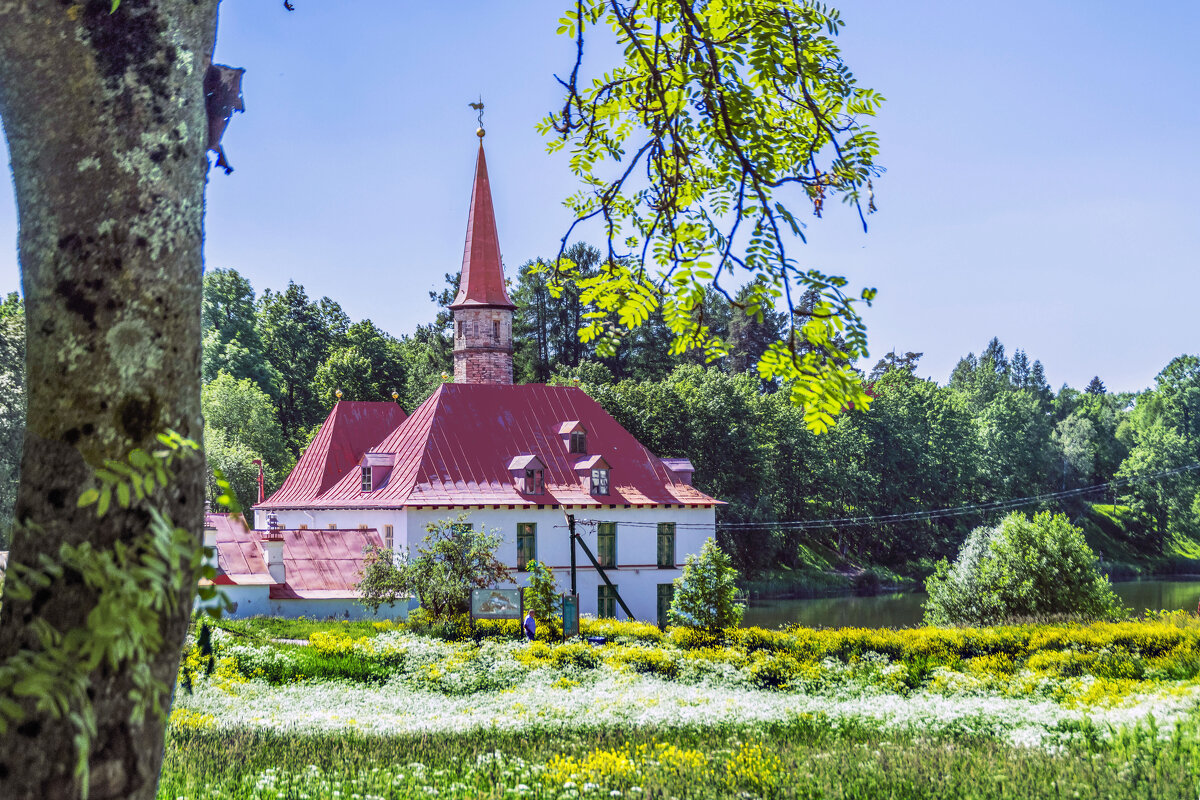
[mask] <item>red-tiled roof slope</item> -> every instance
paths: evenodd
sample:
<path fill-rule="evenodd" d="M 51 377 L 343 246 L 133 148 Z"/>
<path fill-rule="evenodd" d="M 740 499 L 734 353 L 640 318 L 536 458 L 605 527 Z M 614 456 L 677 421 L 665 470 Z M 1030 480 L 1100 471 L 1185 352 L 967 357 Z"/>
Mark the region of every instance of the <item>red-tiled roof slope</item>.
<path fill-rule="evenodd" d="M 382 539 L 374 529 L 283 530 L 285 583 L 276 585 L 272 580 L 259 544 L 264 531 L 248 529 L 239 515 L 208 514 L 205 525 L 217 528 L 218 576 L 214 583 L 221 585 L 271 585 L 270 597 L 278 599 L 306 597 L 311 598 L 358 597 L 355 586 L 361 579 L 364 549 L 369 543 L 382 548 Z"/>
<path fill-rule="evenodd" d="M 335 530 L 284 530 L 284 562 L 286 583 L 272 587 L 270 593 L 271 599 L 338 597 L 359 597 L 355 586 L 361 579 L 364 549 L 368 544 L 383 547 L 382 539 L 374 529 L 366 530 L 357 529 Z"/>
<path fill-rule="evenodd" d="M 481 141 L 478 156 L 469 212 L 459 291 L 449 308 L 454 309 L 471 307 L 516 308 L 506 293 L 497 229 L 490 191 L 490 186 L 483 147 Z"/>
<path fill-rule="evenodd" d="M 358 476 L 348 476 L 309 506 L 322 507 L 386 507 L 444 505 L 625 505 L 711 505 L 720 503 L 682 481 L 580 388 L 537 385 L 447 384 L 443 385 L 401 426 L 372 450 L 395 453 L 395 465 L 385 485 L 364 493 Z M 545 495 L 523 495 L 514 487 L 509 465 L 516 455 L 536 454 L 545 466 Z M 598 454 L 612 467 L 610 495 L 593 497 L 584 490 L 574 465 Z M 578 420 L 586 431 L 588 454 L 567 453 L 567 437 L 559 433 L 562 422 Z"/>
<path fill-rule="evenodd" d="M 256 508 L 292 507 L 296 504 L 314 500 L 350 473 L 358 474 L 354 468 L 366 452 L 399 426 L 406 418 L 405 411 L 393 402 L 338 401 L 287 479 L 280 488 Z"/>

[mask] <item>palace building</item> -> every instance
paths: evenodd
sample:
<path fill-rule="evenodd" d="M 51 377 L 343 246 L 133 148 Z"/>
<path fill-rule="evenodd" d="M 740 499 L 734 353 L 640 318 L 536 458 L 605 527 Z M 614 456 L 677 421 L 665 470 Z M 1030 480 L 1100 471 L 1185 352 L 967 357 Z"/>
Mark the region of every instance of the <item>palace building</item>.
<path fill-rule="evenodd" d="M 470 205 L 459 293 L 454 300 L 454 376 L 408 416 L 394 403 L 339 401 L 280 489 L 254 507 L 254 531 L 223 536 L 230 543 L 220 548 L 226 585 L 242 585 L 224 566 L 246 563 L 244 581 L 265 583 L 274 610 L 244 613 L 287 613 L 285 599 L 312 610 L 322 601 L 335 615 L 338 592 L 347 615 L 362 615 L 351 609 L 363 545 L 373 542 L 397 550 L 419 544 L 429 523 L 465 515 L 469 524 L 499 533 L 503 540 L 499 555 L 522 586 L 524 566 L 535 558 L 553 569 L 561 591 L 569 591 L 570 540 L 566 515 L 572 515 L 583 539 L 634 616 L 647 622 L 661 621 L 684 560 L 714 534 L 716 500 L 691 485 L 693 466 L 685 459 L 660 458 L 651 453 L 579 387 L 513 384 L 513 304 L 506 291 L 486 161 L 481 138 Z M 580 549 L 577 559 L 577 584 L 582 613 L 624 617 L 612 591 Z M 305 586 L 290 585 L 293 569 L 308 582 Z M 332 554 L 323 574 L 320 553 Z M 269 569 L 273 549 L 277 571 Z"/>

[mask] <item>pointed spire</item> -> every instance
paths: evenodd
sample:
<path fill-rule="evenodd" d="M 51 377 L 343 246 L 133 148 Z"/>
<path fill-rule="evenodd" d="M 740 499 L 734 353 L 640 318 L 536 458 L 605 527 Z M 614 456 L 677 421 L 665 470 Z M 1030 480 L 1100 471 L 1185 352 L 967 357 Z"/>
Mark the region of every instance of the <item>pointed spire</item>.
<path fill-rule="evenodd" d="M 472 193 L 459 291 L 449 308 L 484 307 L 516 309 L 506 292 L 497 231 L 483 146 L 481 128 L 479 132 L 480 144 Z"/>

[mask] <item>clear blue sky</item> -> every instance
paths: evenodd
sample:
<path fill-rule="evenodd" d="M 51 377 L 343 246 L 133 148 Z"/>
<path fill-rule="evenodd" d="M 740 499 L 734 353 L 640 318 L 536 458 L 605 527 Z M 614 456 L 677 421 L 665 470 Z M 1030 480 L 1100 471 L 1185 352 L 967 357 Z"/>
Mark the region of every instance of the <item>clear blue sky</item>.
<path fill-rule="evenodd" d="M 873 359 L 893 348 L 925 352 L 919 373 L 944 381 L 960 356 L 981 349 L 992 335 L 1044 362 L 1051 383 L 1081 387 L 1096 373 L 1114 390 L 1140 390 L 1175 354 L 1200 352 L 1195 306 L 1200 295 L 1200 224 L 1193 196 L 1200 181 L 1200 3 L 1174 0 L 1140 8 L 1106 0 L 991 3 L 937 2 L 891 3 L 848 0 L 837 4 L 848 24 L 840 40 L 847 60 L 861 81 L 889 98 L 877 123 L 888 173 L 876 184 L 879 209 L 864 236 L 853 212 L 839 205 L 811 224 L 801 263 L 848 276 L 855 286 L 877 285 L 880 296 L 868 314 Z M 227 0 L 222 4 L 216 60 L 245 68 L 246 113 L 235 117 L 224 140 L 235 174 L 210 173 L 206 250 L 207 268 L 236 267 L 259 289 L 285 287 L 289 279 L 400 336 L 434 317 L 426 293 L 460 265 L 476 138 L 469 102 L 482 94 L 486 104 L 487 149 L 502 247 L 509 272 L 528 259 L 553 254 L 569 220 L 559 201 L 575 187 L 562 159 L 548 156 L 533 123 L 560 102 L 553 74 L 569 72 L 574 46 L 553 33 L 565 2 L 322 2 L 298 0 L 293 14 L 271 0 Z M 0 192 L 0 292 L 19 288 L 12 192 Z"/>

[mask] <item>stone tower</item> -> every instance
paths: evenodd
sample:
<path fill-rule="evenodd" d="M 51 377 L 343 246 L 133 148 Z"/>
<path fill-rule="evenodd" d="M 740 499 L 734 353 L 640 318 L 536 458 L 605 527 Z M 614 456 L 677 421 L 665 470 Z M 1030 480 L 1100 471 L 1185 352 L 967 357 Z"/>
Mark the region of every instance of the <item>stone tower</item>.
<path fill-rule="evenodd" d="M 454 378 L 456 383 L 513 384 L 512 320 L 515 307 L 506 292 L 496 225 L 482 140 L 483 132 L 479 129 L 480 143 L 469 213 L 459 291 L 450 307 L 454 320 Z"/>

